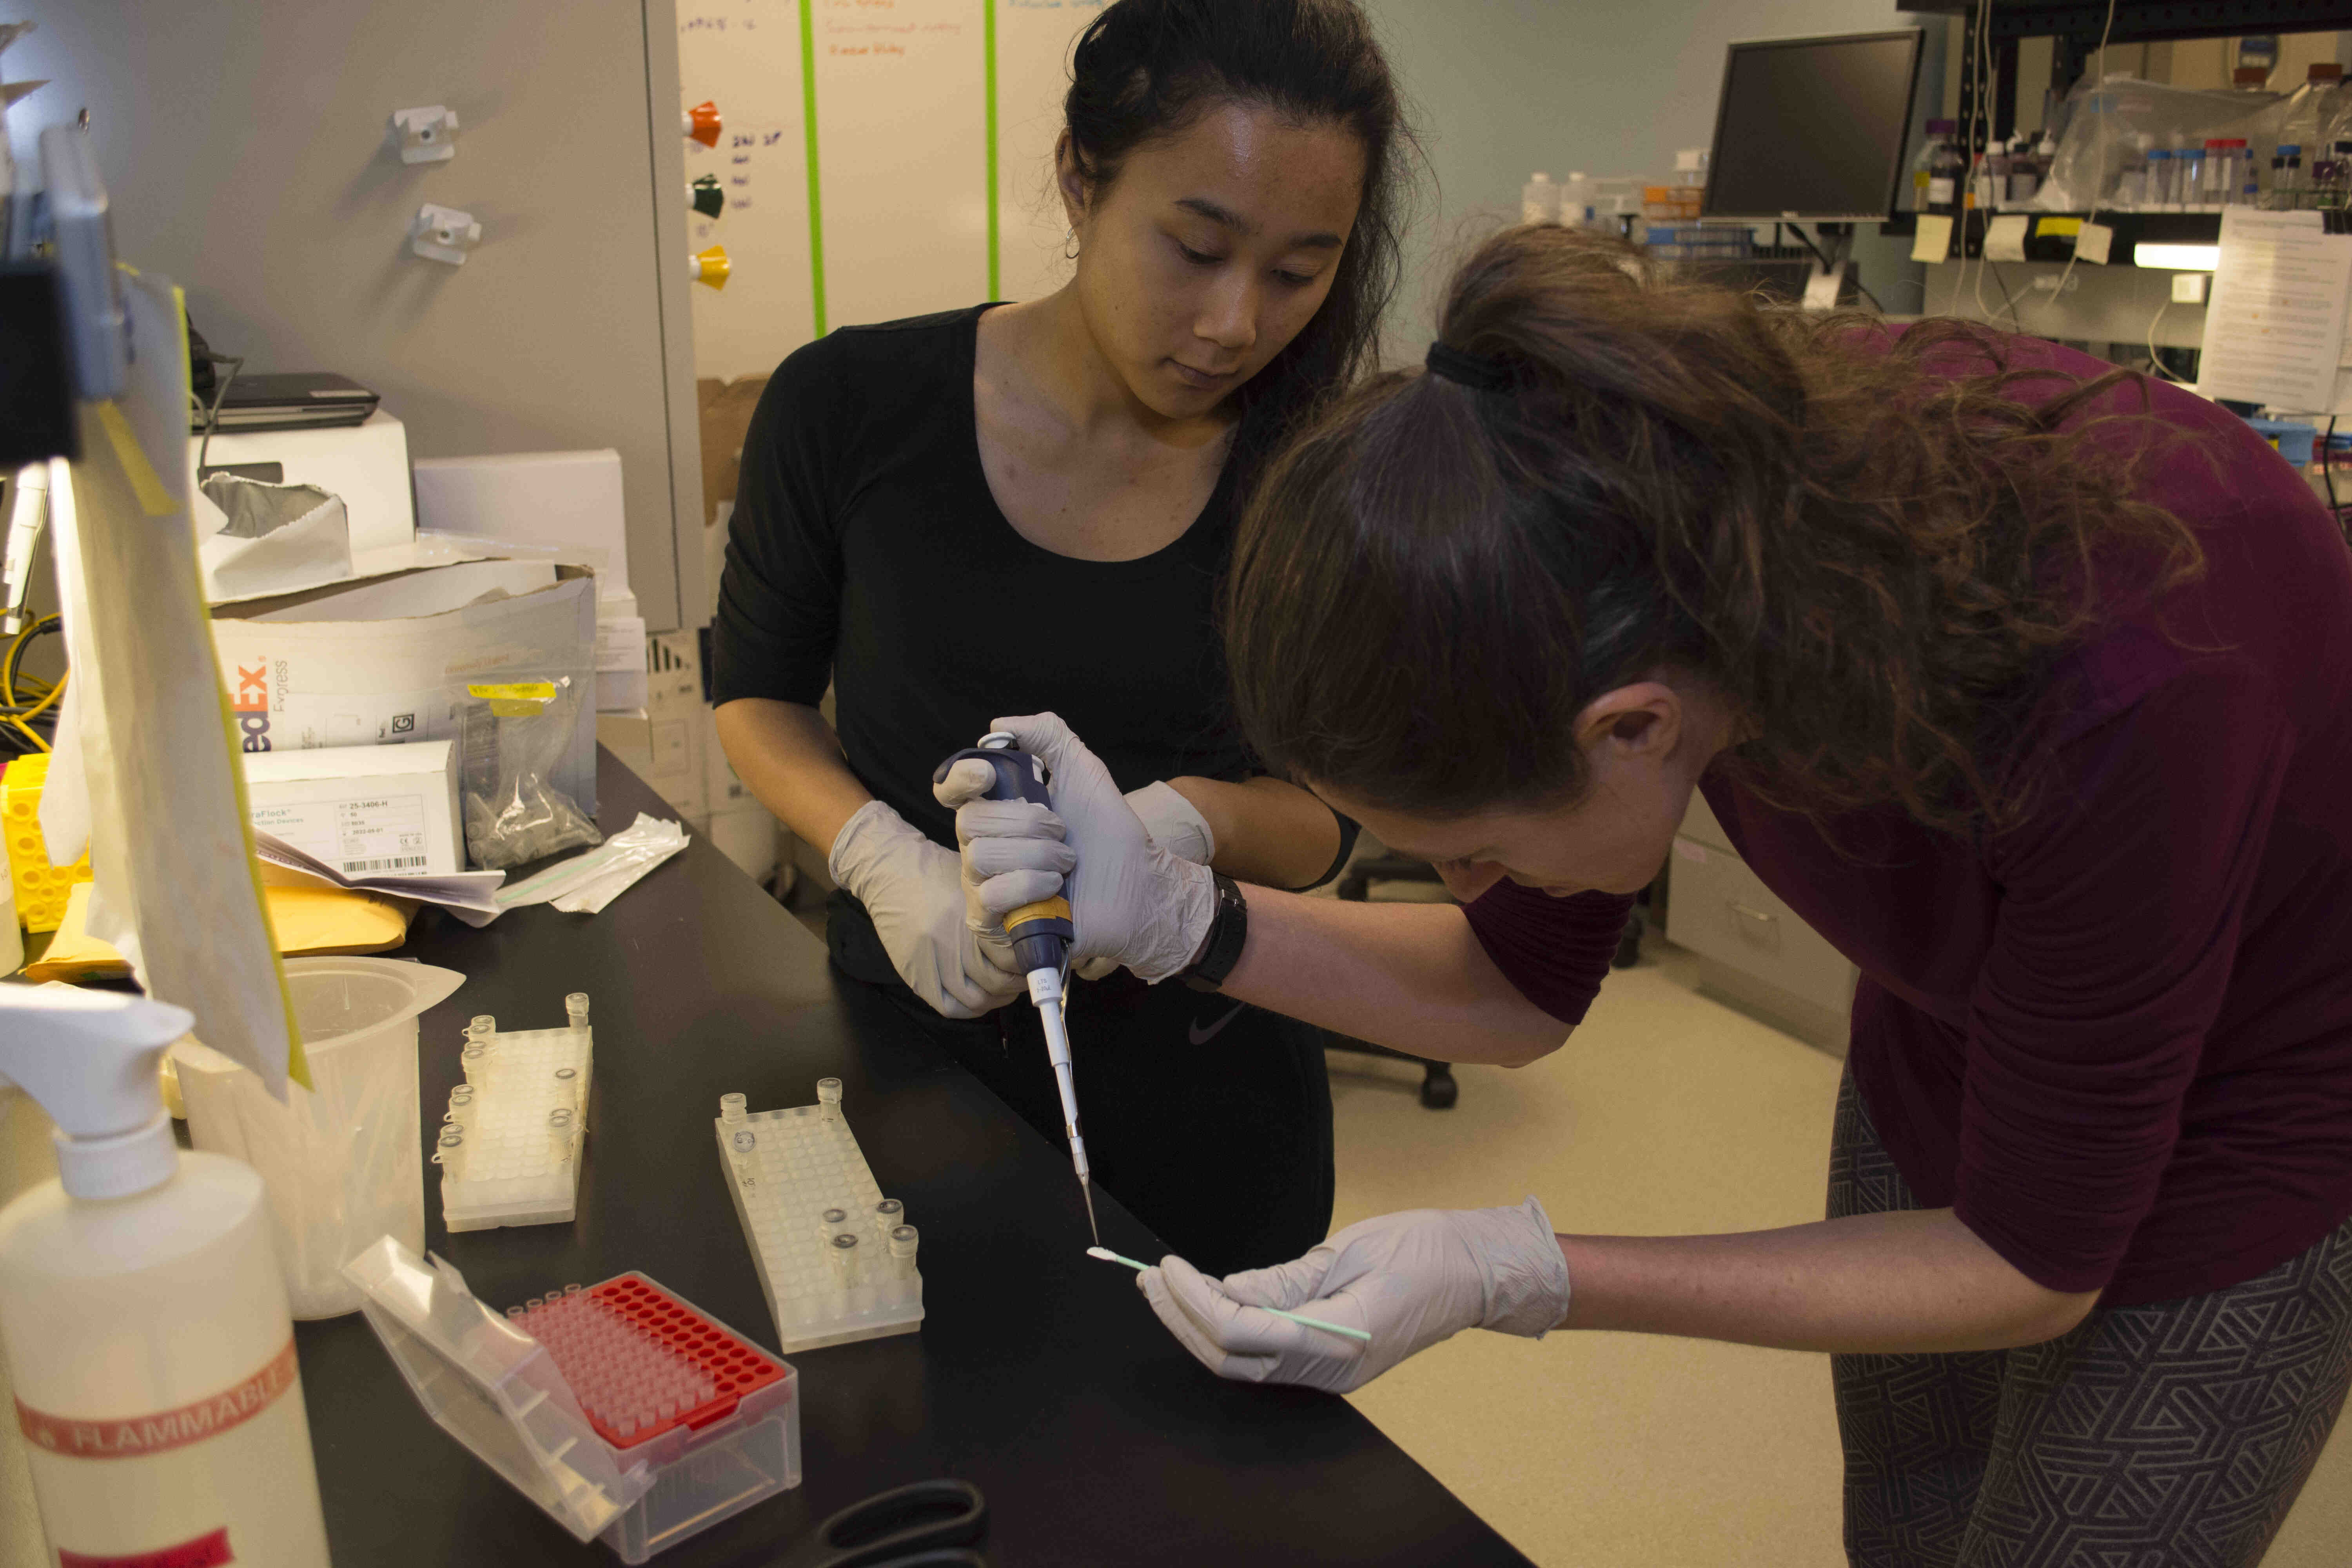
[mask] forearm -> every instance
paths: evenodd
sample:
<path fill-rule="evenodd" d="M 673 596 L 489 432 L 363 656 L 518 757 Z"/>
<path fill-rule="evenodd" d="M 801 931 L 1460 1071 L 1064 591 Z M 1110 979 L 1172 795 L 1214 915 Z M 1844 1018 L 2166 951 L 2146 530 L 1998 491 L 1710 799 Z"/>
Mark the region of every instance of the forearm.
<path fill-rule="evenodd" d="M 1380 904 L 1317 899 L 1253 886 L 1246 889 L 1249 940 L 1222 989 L 1228 995 L 1350 1036 L 1426 1058 L 1455 1062 L 1522 1066 L 1560 1047 L 1570 1028 L 1523 997 L 1489 959 L 1459 908 L 1449 905 Z"/>
<path fill-rule="evenodd" d="M 740 699 L 722 705 L 715 711 L 719 740 L 735 771 L 757 799 L 800 837 L 822 851 L 829 851 L 846 821 L 874 798 L 847 766 L 833 731 L 814 708 L 767 699 Z"/>
<path fill-rule="evenodd" d="M 1561 1327 L 1665 1334 L 1797 1350 L 1863 1353 L 1897 1353 L 1990 1350 L 2039 1342 L 2060 1335 L 2081 1321 L 2097 1297 L 2053 1292 L 2026 1278 L 1969 1230 L 1949 1209 L 1884 1213 L 1737 1235 L 1647 1237 L 1562 1236 L 1558 1238 L 1571 1280 L 1570 1307 Z"/>
<path fill-rule="evenodd" d="M 1214 868 L 1238 880 L 1283 889 L 1307 887 L 1326 873 L 1337 857 L 1340 840 L 1339 825 L 1329 807 L 1299 786 L 1263 775 L 1237 784 L 1189 776 L 1168 781 L 1208 822 L 1215 842 Z"/>

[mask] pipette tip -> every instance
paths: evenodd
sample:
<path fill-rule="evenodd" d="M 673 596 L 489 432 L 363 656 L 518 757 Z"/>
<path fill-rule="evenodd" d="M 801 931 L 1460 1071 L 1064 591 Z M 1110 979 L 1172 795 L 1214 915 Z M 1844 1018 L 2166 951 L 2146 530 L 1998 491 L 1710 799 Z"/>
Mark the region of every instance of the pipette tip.
<path fill-rule="evenodd" d="M 1082 1194 L 1089 1219 L 1090 1233 L 1097 1249 L 1100 1242 L 1099 1230 L 1091 1199 L 1091 1186 L 1090 1180 L 1081 1177 Z"/>

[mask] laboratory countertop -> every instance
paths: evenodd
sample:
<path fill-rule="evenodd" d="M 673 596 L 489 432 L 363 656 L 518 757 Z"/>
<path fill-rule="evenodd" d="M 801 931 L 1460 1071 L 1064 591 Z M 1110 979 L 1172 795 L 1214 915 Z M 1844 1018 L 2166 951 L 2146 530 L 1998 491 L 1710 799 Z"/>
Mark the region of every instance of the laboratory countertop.
<path fill-rule="evenodd" d="M 466 973 L 467 984 L 423 1020 L 422 1101 L 432 1122 L 459 1077 L 458 1043 L 467 1017 L 492 1013 L 507 1029 L 561 1026 L 566 992 L 589 992 L 595 1044 L 590 1127 L 575 1222 L 447 1235 L 429 1177 L 425 1245 L 459 1266 L 481 1300 L 496 1306 L 635 1268 L 765 1346 L 777 1339 L 720 1168 L 712 1127 L 720 1094 L 741 1090 L 754 1110 L 814 1102 L 818 1077 L 844 1079 L 844 1110 L 878 1183 L 919 1229 L 927 1316 L 920 1332 L 792 1354 L 802 1381 L 804 1484 L 660 1555 L 671 1566 L 772 1563 L 829 1513 L 884 1489 L 938 1475 L 971 1479 L 988 1498 L 988 1558 L 999 1568 L 1062 1564 L 1524 1563 L 1527 1560 L 1341 1399 L 1218 1381 L 1188 1357 L 1154 1321 L 1128 1271 L 1087 1258 L 1087 1226 L 1067 1159 L 875 996 L 832 976 L 821 942 L 700 838 L 593 918 L 528 907 L 478 931 L 436 918 L 401 952 Z M 299 1325 L 300 1370 L 337 1568 L 397 1564 L 614 1563 L 602 1543 L 580 1544 L 429 1421 L 361 1316 Z M 645 810 L 672 815 L 633 773 L 600 752 L 601 820 L 610 832 Z M 1104 1243 L 1123 1253 L 1156 1258 L 1155 1238 L 1115 1201 L 1098 1195 Z"/>

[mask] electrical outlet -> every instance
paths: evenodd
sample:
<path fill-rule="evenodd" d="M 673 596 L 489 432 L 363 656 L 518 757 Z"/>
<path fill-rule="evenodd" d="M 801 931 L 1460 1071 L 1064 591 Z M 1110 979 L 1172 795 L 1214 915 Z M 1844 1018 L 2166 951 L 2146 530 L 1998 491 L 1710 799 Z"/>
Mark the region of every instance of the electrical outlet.
<path fill-rule="evenodd" d="M 2034 291 L 2074 293 L 2081 288 L 2081 278 L 2061 274 L 2039 274 L 2030 280 L 2030 288 Z"/>

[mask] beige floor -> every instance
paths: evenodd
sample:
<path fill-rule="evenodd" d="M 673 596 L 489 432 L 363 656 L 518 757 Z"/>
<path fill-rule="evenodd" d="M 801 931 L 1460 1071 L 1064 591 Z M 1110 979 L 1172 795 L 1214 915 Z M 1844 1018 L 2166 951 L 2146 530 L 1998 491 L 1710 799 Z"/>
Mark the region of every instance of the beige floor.
<path fill-rule="evenodd" d="M 1540 1344 L 1474 1332 L 1404 1364 L 1354 1397 L 1358 1406 L 1513 1542 L 1546 1568 L 1793 1568 L 1839 1564 L 1839 1458 L 1824 1362 L 1813 1357 L 1690 1342 L 1615 1335 L 1556 1335 Z M 1339 1152 L 1338 1224 L 1405 1207 L 1490 1205 L 1537 1194 L 1563 1230 L 1672 1234 L 1764 1226 L 1819 1218 L 1838 1064 L 1825 1055 L 1696 994 L 1672 948 L 1661 959 L 1612 977 L 1573 1046 L 1527 1069 L 1463 1068 L 1457 1108 L 1433 1113 L 1416 1102 L 1417 1068 L 1333 1055 Z M 2352 1549 L 2352 1421 L 2345 1422 L 2266 1562 L 2267 1568 L 2345 1568 Z"/>

